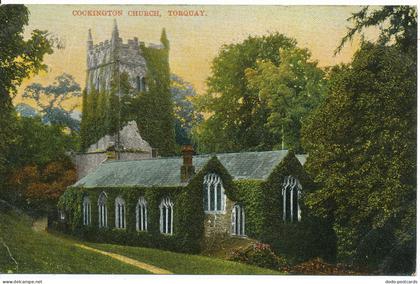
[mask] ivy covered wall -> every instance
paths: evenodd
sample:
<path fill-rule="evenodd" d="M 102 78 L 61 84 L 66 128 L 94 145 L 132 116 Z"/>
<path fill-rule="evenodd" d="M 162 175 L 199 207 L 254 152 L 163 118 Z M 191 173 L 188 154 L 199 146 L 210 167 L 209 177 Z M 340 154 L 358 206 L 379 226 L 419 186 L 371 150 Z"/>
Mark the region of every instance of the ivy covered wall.
<path fill-rule="evenodd" d="M 206 223 L 203 205 L 203 185 L 204 175 L 208 173 L 216 173 L 221 177 L 227 198 L 233 203 L 240 203 L 245 208 L 245 233 L 249 237 L 271 245 L 276 253 L 288 256 L 291 261 L 298 261 L 321 255 L 325 259 L 334 259 L 336 242 L 330 223 L 319 219 L 311 215 L 304 203 L 306 193 L 316 190 L 316 186 L 306 173 L 292 151 L 288 154 L 265 181 L 257 180 L 233 180 L 231 176 L 215 156 L 210 159 L 206 166 L 195 175 L 186 187 L 136 187 L 114 188 L 69 188 L 60 200 L 59 206 L 67 212 L 68 231 L 78 235 L 90 241 L 94 241 L 153 247 L 183 252 L 198 253 L 202 248 Z M 303 188 L 300 204 L 302 212 L 301 222 L 289 223 L 283 223 L 282 216 L 283 209 L 281 191 L 284 177 L 292 175 L 299 180 Z M 161 234 L 159 230 L 159 205 L 162 198 L 169 196 L 174 204 L 174 234 L 170 236 Z M 135 207 L 140 196 L 144 196 L 148 204 L 148 232 L 136 232 Z M 117 196 L 122 196 L 126 202 L 126 218 L 127 230 L 115 229 L 115 207 L 114 203 Z M 99 229 L 97 199 L 103 190 L 108 196 L 107 202 L 108 214 L 108 229 Z M 92 208 L 92 224 L 88 226 L 82 226 L 82 205 L 83 197 L 87 193 L 90 197 Z M 226 209 L 226 214 L 230 218 L 231 211 Z"/>

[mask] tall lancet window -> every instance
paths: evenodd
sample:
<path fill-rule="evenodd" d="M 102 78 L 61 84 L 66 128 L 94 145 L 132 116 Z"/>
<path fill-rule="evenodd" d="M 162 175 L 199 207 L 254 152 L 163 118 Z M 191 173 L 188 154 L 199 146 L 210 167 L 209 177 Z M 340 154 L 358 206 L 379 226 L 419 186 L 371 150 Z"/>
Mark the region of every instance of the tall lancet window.
<path fill-rule="evenodd" d="M 145 92 L 146 90 L 146 84 L 145 77 L 136 76 L 136 90 L 140 92 Z"/>
<path fill-rule="evenodd" d="M 160 232 L 164 234 L 168 234 L 172 235 L 173 233 L 173 208 L 174 204 L 172 202 L 168 197 L 164 198 L 163 198 L 159 207 L 160 209 Z"/>
<path fill-rule="evenodd" d="M 141 81 L 139 76 L 136 76 L 136 90 L 138 91 L 142 91 L 141 88 Z"/>
<path fill-rule="evenodd" d="M 144 197 L 140 197 L 137 203 L 136 210 L 136 227 L 137 231 L 147 231 L 147 221 L 148 223 L 147 216 L 147 203 Z"/>
<path fill-rule="evenodd" d="M 233 207 L 232 212 L 232 217 L 231 215 L 232 222 L 232 228 L 231 233 L 232 235 L 241 236 L 245 236 L 245 212 L 244 207 L 239 204 L 237 204 Z"/>
<path fill-rule="evenodd" d="M 297 179 L 292 176 L 286 176 L 283 183 L 282 188 L 283 220 L 286 224 L 288 222 L 290 223 L 302 220 L 301 219 L 301 212 L 300 208 L 299 203 L 302 187 L 298 179 Z"/>
<path fill-rule="evenodd" d="M 83 199 L 83 206 L 82 210 L 83 216 L 83 225 L 90 225 L 91 223 L 91 204 L 90 200 L 88 196 L 85 196 Z"/>
<path fill-rule="evenodd" d="M 141 79 L 141 91 L 145 92 L 146 90 L 147 92 L 146 80 L 145 76 L 144 78 L 143 76 Z"/>
<path fill-rule="evenodd" d="M 119 229 L 125 229 L 126 227 L 126 219 L 125 217 L 126 213 L 126 209 L 125 202 L 123 198 L 119 196 L 115 200 L 115 227 Z"/>
<path fill-rule="evenodd" d="M 100 228 L 104 228 L 107 227 L 107 220 L 108 222 L 107 215 L 107 196 L 105 192 L 101 192 L 98 199 L 98 204 L 99 222 L 98 221 L 99 225 Z"/>
<path fill-rule="evenodd" d="M 220 176 L 214 173 L 209 173 L 204 177 L 203 186 L 203 195 L 204 211 L 207 213 L 224 213 L 225 209 L 225 200 L 226 198 L 224 192 L 223 184 Z"/>

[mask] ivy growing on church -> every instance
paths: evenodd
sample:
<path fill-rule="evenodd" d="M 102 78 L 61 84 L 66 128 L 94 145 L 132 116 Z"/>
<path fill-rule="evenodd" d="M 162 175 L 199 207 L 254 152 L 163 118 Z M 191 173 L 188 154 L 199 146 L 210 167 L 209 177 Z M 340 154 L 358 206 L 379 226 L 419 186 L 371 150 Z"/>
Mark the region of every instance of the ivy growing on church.
<path fill-rule="evenodd" d="M 204 176 L 208 173 L 216 173 L 222 179 L 226 194 L 229 199 L 244 206 L 246 214 L 245 222 L 246 236 L 270 244 L 275 252 L 280 255 L 287 255 L 291 261 L 298 261 L 321 255 L 325 259 L 333 260 L 335 255 L 335 239 L 330 223 L 310 215 L 304 203 L 305 195 L 317 189 L 316 185 L 305 172 L 292 151 L 286 156 L 265 181 L 257 180 L 233 180 L 231 176 L 216 157 L 211 158 L 204 167 L 192 178 L 186 187 L 103 187 L 89 188 L 77 187 L 69 188 L 60 200 L 59 207 L 67 213 L 67 231 L 89 241 L 102 242 L 151 247 L 183 252 L 194 253 L 200 252 L 204 245 L 205 217 L 203 206 L 203 184 Z M 293 223 L 283 223 L 282 216 L 282 203 L 281 191 L 284 179 L 288 174 L 296 177 L 304 187 L 301 201 L 302 221 Z M 159 205 L 162 198 L 169 196 L 174 205 L 173 235 L 165 235 L 160 233 L 159 226 Z M 136 232 L 135 207 L 140 196 L 144 196 L 148 206 L 148 232 Z M 127 205 L 126 217 L 127 229 L 123 230 L 114 228 L 115 212 L 115 200 L 116 196 L 122 196 Z M 103 191 L 107 193 L 108 222 L 108 228 L 99 228 L 97 202 L 99 195 Z M 92 203 L 92 222 L 90 226 L 82 226 L 82 199 L 87 193 Z M 59 229 L 59 222 L 54 225 Z"/>

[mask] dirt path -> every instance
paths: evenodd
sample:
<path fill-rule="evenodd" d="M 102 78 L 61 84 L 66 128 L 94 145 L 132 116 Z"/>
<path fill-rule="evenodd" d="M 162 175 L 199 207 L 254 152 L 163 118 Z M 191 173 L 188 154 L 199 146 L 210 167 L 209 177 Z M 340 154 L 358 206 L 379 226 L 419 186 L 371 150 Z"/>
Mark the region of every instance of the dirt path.
<path fill-rule="evenodd" d="M 141 269 L 149 271 L 155 274 L 173 274 L 173 273 L 167 270 L 142 262 L 133 259 L 114 253 L 107 252 L 93 248 L 90 247 L 85 245 L 79 244 L 75 244 L 75 246 L 94 252 L 111 257 L 127 264 L 129 264 L 137 267 Z"/>
<path fill-rule="evenodd" d="M 129 264 L 141 269 L 146 270 L 154 274 L 174 274 L 167 270 L 142 262 L 121 255 L 100 250 L 81 244 L 74 242 L 74 245 L 77 247 L 97 253 L 111 257 L 124 263 Z M 47 224 L 47 218 L 38 219 L 33 222 L 32 227 L 34 231 L 39 232 L 46 232 Z M 71 240 L 66 239 L 67 242 Z"/>

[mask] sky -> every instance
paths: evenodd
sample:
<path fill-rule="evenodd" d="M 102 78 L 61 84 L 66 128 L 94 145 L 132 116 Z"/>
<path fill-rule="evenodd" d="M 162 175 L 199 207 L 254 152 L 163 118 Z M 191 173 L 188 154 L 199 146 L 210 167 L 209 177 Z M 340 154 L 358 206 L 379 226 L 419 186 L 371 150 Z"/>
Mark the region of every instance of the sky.
<path fill-rule="evenodd" d="M 65 72 L 72 75 L 83 88 L 85 84 L 86 66 L 86 43 L 89 28 L 92 32 L 94 44 L 110 38 L 114 19 L 117 19 L 120 35 L 124 42 L 135 37 L 144 42 L 159 43 L 161 31 L 165 27 L 170 43 L 170 68 L 172 73 L 176 74 L 193 85 L 199 95 L 206 91 L 206 79 L 211 75 L 211 62 L 224 44 L 238 43 L 250 36 L 258 36 L 278 32 L 297 40 L 299 48 L 309 48 L 313 59 L 318 61 L 320 66 L 324 67 L 349 62 L 359 43 L 357 38 L 351 43 L 347 44 L 339 55 L 334 56 L 334 51 L 346 32 L 346 27 L 352 25 L 345 20 L 353 13 L 361 10 L 361 6 L 247 6 L 243 5 L 227 6 L 214 5 L 210 6 L 182 5 L 184 6 L 119 5 L 28 5 L 30 13 L 29 24 L 25 30 L 25 36 L 29 36 L 32 29 L 46 30 L 60 38 L 65 45 L 65 49 L 57 50 L 51 55 L 46 56 L 44 61 L 48 66 L 49 70 L 24 81 L 15 99 L 15 103 L 24 102 L 31 104 L 30 102 L 21 98 L 24 88 L 31 83 L 51 84 L 55 77 Z M 122 16 L 78 16 L 79 12 L 89 10 L 122 10 Z M 159 11 L 159 17 L 129 16 L 129 11 Z M 172 11 L 187 11 L 200 16 L 175 16 Z M 372 30 L 368 32 L 367 37 L 375 37 L 376 32 Z"/>

